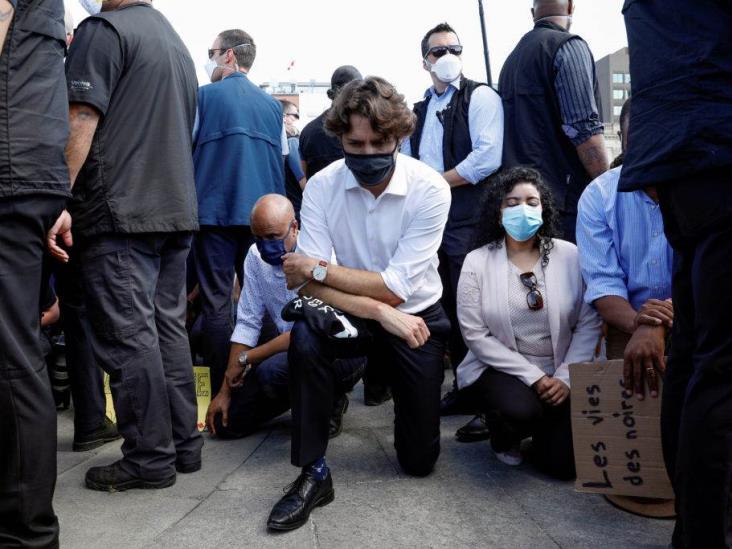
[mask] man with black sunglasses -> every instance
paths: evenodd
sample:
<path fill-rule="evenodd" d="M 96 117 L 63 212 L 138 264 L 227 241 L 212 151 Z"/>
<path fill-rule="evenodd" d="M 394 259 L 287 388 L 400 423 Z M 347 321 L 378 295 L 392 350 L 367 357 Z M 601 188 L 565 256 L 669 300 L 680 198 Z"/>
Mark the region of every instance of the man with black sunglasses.
<path fill-rule="evenodd" d="M 452 193 L 452 203 L 439 255 L 440 265 L 439 270 L 443 286 L 442 304 L 452 324 L 452 328 L 449 344 L 451 362 L 454 371 L 467 352 L 457 321 L 455 298 L 462 264 L 472 242 L 485 180 L 501 166 L 503 139 L 503 109 L 499 95 L 485 84 L 473 81 L 463 76 L 461 56 L 463 48 L 454 29 L 448 23 L 440 23 L 426 33 L 421 43 L 422 67 L 429 73 L 433 84 L 425 93 L 425 99 L 414 106 L 414 111 L 417 116 L 417 127 L 410 140 L 405 141 L 402 152 L 421 160 L 442 174 L 450 185 Z M 442 400 L 442 415 L 458 413 L 461 409 L 456 391 L 452 391 Z M 484 435 L 485 430 L 478 426 Z"/>

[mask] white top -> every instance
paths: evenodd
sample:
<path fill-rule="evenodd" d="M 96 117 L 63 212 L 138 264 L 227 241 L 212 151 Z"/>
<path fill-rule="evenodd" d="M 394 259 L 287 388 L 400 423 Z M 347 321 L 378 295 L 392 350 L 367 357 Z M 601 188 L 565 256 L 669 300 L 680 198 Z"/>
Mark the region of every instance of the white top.
<path fill-rule="evenodd" d="M 510 321 L 514 331 L 517 351 L 532 364 L 539 367 L 548 375 L 552 375 L 555 370 L 547 301 L 543 270 L 540 259 L 532 270 L 537 279 L 537 287 L 544 300 L 544 306 L 540 309 L 535 311 L 528 308 L 527 297 L 529 290 L 520 280 L 521 270 L 509 260 L 508 265 L 508 302 L 510 317 Z"/>
<path fill-rule="evenodd" d="M 418 313 L 437 302 L 442 296 L 442 286 L 438 271 L 437 251 L 440 245 L 451 202 L 450 187 L 440 174 L 425 164 L 399 153 L 391 182 L 378 198 L 359 185 L 343 160 L 336 161 L 318 173 L 309 180 L 304 192 L 301 212 L 302 230 L 298 239 L 298 251 L 312 258 L 330 260 L 333 249 L 339 265 L 346 267 L 380 273 L 386 286 L 405 302 L 397 308 L 406 313 Z"/>

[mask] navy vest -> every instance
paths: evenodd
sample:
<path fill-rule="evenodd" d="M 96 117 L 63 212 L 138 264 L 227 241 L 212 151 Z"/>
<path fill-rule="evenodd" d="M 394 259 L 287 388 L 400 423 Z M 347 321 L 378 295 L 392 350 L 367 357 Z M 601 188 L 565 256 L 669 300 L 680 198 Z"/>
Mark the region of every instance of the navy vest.
<path fill-rule="evenodd" d="M 472 151 L 472 142 L 469 129 L 469 106 L 472 93 L 477 87 L 485 85 L 462 77 L 460 83 L 460 89 L 454 93 L 448 106 L 444 111 L 442 120 L 444 131 L 442 152 L 445 172 L 451 170 L 465 159 Z M 482 181 L 475 185 L 464 185 L 452 189 L 452 200 L 446 230 L 475 224 L 478 220 L 480 204 L 485 185 Z M 417 117 L 416 129 L 410 139 L 411 151 L 414 158 L 419 159 L 419 149 L 430 96 L 414 105 L 414 111 Z"/>
<path fill-rule="evenodd" d="M 256 86 L 243 73 L 234 73 L 224 80 L 199 88 L 199 127 L 194 150 L 194 160 L 200 224 L 222 226 L 249 225 L 251 209 L 256 201 L 265 194 L 274 193 L 285 194 L 282 137 L 283 117 L 281 104 Z"/>
<path fill-rule="evenodd" d="M 505 125 L 503 153 L 503 169 L 526 165 L 538 169 L 553 192 L 555 202 L 561 213 L 576 214 L 578 198 L 590 180 L 573 143 L 567 138 L 562 129 L 563 123 L 558 99 L 556 95 L 554 63 L 557 52 L 569 40 L 580 38 L 551 23 L 540 22 L 522 38 L 506 61 L 500 74 L 499 89 L 503 101 Z M 594 86 L 597 105 L 601 105 L 598 82 L 595 78 Z"/>
<path fill-rule="evenodd" d="M 633 93 L 628 148 L 625 154 L 619 189 L 625 191 L 701 175 L 708 178 L 711 172 L 724 171 L 726 179 L 732 164 L 732 7 L 730 3 L 717 0 L 643 0 L 627 0 L 623 9 L 628 35 Z"/>

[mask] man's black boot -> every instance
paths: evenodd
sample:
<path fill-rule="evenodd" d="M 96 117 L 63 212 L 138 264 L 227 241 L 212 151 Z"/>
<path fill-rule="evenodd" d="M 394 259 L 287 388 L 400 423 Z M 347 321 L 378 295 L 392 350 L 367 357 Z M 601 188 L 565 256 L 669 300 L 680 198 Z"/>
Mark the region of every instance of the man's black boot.
<path fill-rule="evenodd" d="M 157 489 L 169 487 L 176 483 L 176 474 L 174 473 L 169 477 L 158 480 L 148 480 L 133 476 L 122 469 L 119 461 L 107 466 L 92 467 L 88 470 L 85 477 L 86 487 L 93 490 L 113 492 L 119 492 L 137 488 L 146 489 Z"/>
<path fill-rule="evenodd" d="M 481 414 L 476 416 L 469 422 L 457 430 L 456 435 L 456 439 L 460 442 L 474 442 L 490 439 L 490 433 L 484 415 Z"/>
<path fill-rule="evenodd" d="M 121 436 L 118 431 L 116 426 L 109 418 L 105 417 L 103 423 L 96 429 L 88 434 L 74 437 L 72 448 L 74 452 L 80 452 L 92 450 L 109 442 L 119 439 Z"/>
<path fill-rule="evenodd" d="M 334 493 L 330 471 L 324 480 L 320 481 L 316 480 L 310 470 L 305 470 L 299 476 L 287 489 L 285 494 L 272 509 L 267 524 L 268 529 L 279 531 L 287 531 L 297 529 L 306 523 L 312 510 L 316 507 L 326 505 L 333 501 Z"/>

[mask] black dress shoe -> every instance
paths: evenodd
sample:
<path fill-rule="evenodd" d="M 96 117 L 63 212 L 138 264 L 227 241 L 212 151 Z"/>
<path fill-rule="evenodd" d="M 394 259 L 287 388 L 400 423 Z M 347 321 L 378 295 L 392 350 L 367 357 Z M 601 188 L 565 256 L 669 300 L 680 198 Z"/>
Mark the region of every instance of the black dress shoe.
<path fill-rule="evenodd" d="M 157 489 L 169 487 L 176 483 L 176 477 L 175 473 L 169 477 L 154 481 L 147 480 L 131 475 L 122 469 L 119 461 L 108 466 L 92 467 L 87 471 L 85 480 L 87 488 L 100 491 L 119 492 L 137 488 L 148 489 Z"/>
<path fill-rule="evenodd" d="M 325 479 L 321 481 L 314 479 L 311 471 L 305 471 L 287 488 L 285 494 L 273 508 L 268 519 L 267 526 L 270 530 L 285 531 L 297 529 L 306 523 L 312 510 L 316 507 L 326 505 L 332 502 L 334 498 L 334 493 L 330 471 Z"/>
<path fill-rule="evenodd" d="M 451 389 L 442 399 L 440 403 L 440 416 L 461 415 L 474 413 L 464 401 L 465 400 L 457 389 Z"/>
<path fill-rule="evenodd" d="M 118 431 L 115 424 L 109 418 L 105 417 L 102 425 L 87 435 L 79 436 L 75 436 L 72 447 L 74 452 L 80 452 L 92 450 L 109 442 L 119 439 L 121 436 Z"/>
<path fill-rule="evenodd" d="M 371 384 L 364 384 L 364 404 L 367 406 L 377 406 L 392 399 L 392 394 L 390 388 L 387 386 L 383 386 Z"/>
<path fill-rule="evenodd" d="M 336 400 L 330 419 L 329 428 L 329 438 L 334 438 L 341 434 L 343 417 L 347 410 L 349 405 L 349 400 L 346 394 L 343 394 L 340 398 Z"/>
<path fill-rule="evenodd" d="M 456 435 L 457 441 L 466 443 L 486 440 L 490 438 L 490 433 L 485 421 L 485 416 L 481 414 L 476 416 L 462 427 L 457 430 Z"/>

